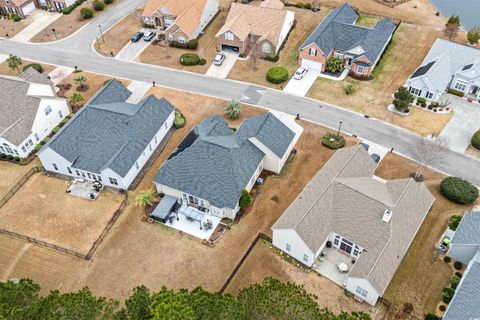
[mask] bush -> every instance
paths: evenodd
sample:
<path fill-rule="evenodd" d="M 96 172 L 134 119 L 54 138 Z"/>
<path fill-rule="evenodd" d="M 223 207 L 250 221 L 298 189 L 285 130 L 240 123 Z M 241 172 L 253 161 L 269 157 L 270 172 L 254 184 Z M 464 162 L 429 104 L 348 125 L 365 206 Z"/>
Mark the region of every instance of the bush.
<path fill-rule="evenodd" d="M 190 49 L 197 49 L 198 45 L 198 39 L 193 39 L 187 42 L 187 47 Z"/>
<path fill-rule="evenodd" d="M 45 143 L 49 142 L 50 138 L 48 137 L 47 137 L 43 140 L 43 144 L 47 144 Z"/>
<path fill-rule="evenodd" d="M 465 96 L 464 95 L 464 92 L 454 89 L 448 89 L 447 92 L 454 95 L 461 97 Z"/>
<path fill-rule="evenodd" d="M 480 27 L 474 27 L 474 28 L 468 31 L 467 36 L 467 40 L 468 40 L 470 44 L 476 44 L 480 39 Z"/>
<path fill-rule="evenodd" d="M 312 7 L 311 3 L 305 3 L 304 6 L 305 9 L 311 9 Z"/>
<path fill-rule="evenodd" d="M 472 147 L 476 148 L 476 149 L 480 150 L 480 129 L 472 136 L 471 143 Z"/>
<path fill-rule="evenodd" d="M 241 196 L 239 200 L 239 207 L 242 208 L 246 208 L 250 206 L 252 200 L 250 195 L 248 191 L 245 189 L 243 189 L 242 192 Z"/>
<path fill-rule="evenodd" d="M 470 204 L 474 202 L 477 198 L 479 196 L 479 192 L 477 188 L 469 182 L 460 178 L 454 177 L 447 177 L 441 182 L 440 186 L 440 190 L 441 194 L 451 201 L 460 204 Z"/>
<path fill-rule="evenodd" d="M 463 274 L 457 271 L 456 273 L 455 271 L 455 275 L 460 278 L 462 278 L 463 275 L 461 275 Z"/>
<path fill-rule="evenodd" d="M 80 6 L 85 0 L 76 0 L 75 3 L 76 6 Z"/>
<path fill-rule="evenodd" d="M 36 63 L 32 63 L 30 64 L 29 64 L 23 67 L 23 71 L 25 71 L 30 68 L 30 67 L 34 69 L 40 73 L 43 73 L 43 68 L 40 64 Z"/>
<path fill-rule="evenodd" d="M 58 127 L 53 128 L 52 133 L 55 134 L 60 130 L 60 127 L 56 126 Z"/>
<path fill-rule="evenodd" d="M 300 8 L 304 8 L 305 4 L 302 2 L 296 2 L 295 5 L 295 7 Z"/>
<path fill-rule="evenodd" d="M 346 142 L 343 136 L 339 135 L 335 133 L 327 133 L 321 138 L 322 140 L 322 144 L 326 147 L 330 149 L 338 149 L 344 147 Z"/>
<path fill-rule="evenodd" d="M 355 89 L 353 83 L 349 82 L 347 82 L 344 87 L 344 90 L 345 94 L 349 95 L 354 93 Z"/>
<path fill-rule="evenodd" d="M 202 58 L 199 57 L 198 54 L 192 53 L 184 53 L 186 54 L 182 54 L 180 58 L 180 63 L 185 66 L 204 65 L 206 62 L 206 60 Z"/>
<path fill-rule="evenodd" d="M 277 84 L 279 84 L 285 82 L 288 78 L 288 70 L 283 67 L 273 67 L 268 70 L 267 75 L 267 80 L 272 83 Z"/>
<path fill-rule="evenodd" d="M 278 62 L 279 58 L 279 56 L 277 55 L 274 56 L 270 55 L 266 55 L 260 58 L 262 58 L 262 59 L 273 62 Z"/>
<path fill-rule="evenodd" d="M 62 10 L 62 13 L 66 15 L 70 14 L 77 6 L 75 3 L 67 7 Z"/>
<path fill-rule="evenodd" d="M 430 313 L 428 314 L 426 314 L 424 319 L 427 320 L 440 320 L 442 319 L 434 314 Z"/>
<path fill-rule="evenodd" d="M 417 105 L 421 105 L 425 104 L 426 106 L 426 99 L 422 97 L 418 97 L 420 98 L 417 98 Z"/>
<path fill-rule="evenodd" d="M 414 100 L 414 96 L 404 87 L 400 87 L 396 93 L 395 91 L 394 97 L 393 104 L 398 111 L 408 111 L 410 105 L 413 101 Z"/>
<path fill-rule="evenodd" d="M 450 287 L 447 287 L 443 289 L 442 294 L 442 300 L 446 303 L 448 304 L 450 302 L 454 295 L 455 291 L 454 289 Z"/>
<path fill-rule="evenodd" d="M 449 222 L 449 228 L 454 231 L 456 230 L 462 218 L 462 217 L 458 215 L 453 215 L 455 216 L 451 216 Z"/>
<path fill-rule="evenodd" d="M 94 9 L 96 11 L 100 11 L 104 10 L 105 6 L 105 4 L 104 3 L 97 0 L 92 3 L 93 10 Z"/>
<path fill-rule="evenodd" d="M 331 58 L 327 61 L 327 65 L 326 67 L 327 71 L 334 73 L 338 73 L 343 71 L 344 67 L 343 61 L 341 59 L 337 58 Z"/>
<path fill-rule="evenodd" d="M 22 18 L 20 16 L 16 15 L 14 15 L 12 19 L 13 19 L 14 22 L 18 22 L 22 20 Z"/>
<path fill-rule="evenodd" d="M 36 145 L 34 149 L 33 148 L 33 153 L 35 153 L 39 151 L 43 146 L 43 144 L 41 143 L 37 145 Z"/>
<path fill-rule="evenodd" d="M 463 264 L 459 261 L 455 261 L 453 265 L 454 267 L 454 269 L 459 270 L 461 270 L 463 268 Z"/>
<path fill-rule="evenodd" d="M 448 256 L 445 256 L 443 259 L 445 263 L 449 263 L 451 260 L 452 259 Z"/>
<path fill-rule="evenodd" d="M 113 2 L 113 0 L 103 0 L 106 5 L 108 4 L 112 4 Z"/>
<path fill-rule="evenodd" d="M 446 306 L 442 304 L 442 305 L 439 306 L 439 310 L 442 311 L 442 312 L 446 310 Z M 435 318 L 441 320 L 441 318 L 439 317 L 437 317 Z"/>
<path fill-rule="evenodd" d="M 175 111 L 175 115 L 174 124 L 175 128 L 179 129 L 184 127 L 186 122 L 184 117 L 181 112 L 177 111 Z"/>
<path fill-rule="evenodd" d="M 454 289 L 458 288 L 457 287 L 460 282 L 461 278 L 455 275 L 452 275 L 450 278 L 451 287 Z"/>
<path fill-rule="evenodd" d="M 89 19 L 93 17 L 93 11 L 90 9 L 85 7 L 80 10 L 80 14 L 83 19 Z"/>

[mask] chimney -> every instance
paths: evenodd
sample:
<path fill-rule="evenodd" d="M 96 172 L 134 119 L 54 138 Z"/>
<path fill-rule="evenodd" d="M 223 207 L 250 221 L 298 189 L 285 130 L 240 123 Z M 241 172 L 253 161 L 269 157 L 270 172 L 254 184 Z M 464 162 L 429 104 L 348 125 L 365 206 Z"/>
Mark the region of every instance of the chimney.
<path fill-rule="evenodd" d="M 388 209 L 385 209 L 382 220 L 385 222 L 389 223 L 390 219 L 391 220 L 393 213 L 390 209 L 386 208 Z"/>

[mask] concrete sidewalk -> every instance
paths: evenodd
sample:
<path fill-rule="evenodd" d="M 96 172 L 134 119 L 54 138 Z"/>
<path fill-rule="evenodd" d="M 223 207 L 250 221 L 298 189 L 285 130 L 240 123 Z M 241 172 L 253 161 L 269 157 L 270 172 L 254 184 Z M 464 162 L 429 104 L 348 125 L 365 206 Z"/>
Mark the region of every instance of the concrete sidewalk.
<path fill-rule="evenodd" d="M 12 38 L 12 40 L 23 42 L 27 42 L 44 29 L 49 25 L 62 16 L 62 14 L 49 12 L 43 10 L 37 9 L 32 12 L 29 17 L 33 19 L 33 22 L 29 25 Z"/>

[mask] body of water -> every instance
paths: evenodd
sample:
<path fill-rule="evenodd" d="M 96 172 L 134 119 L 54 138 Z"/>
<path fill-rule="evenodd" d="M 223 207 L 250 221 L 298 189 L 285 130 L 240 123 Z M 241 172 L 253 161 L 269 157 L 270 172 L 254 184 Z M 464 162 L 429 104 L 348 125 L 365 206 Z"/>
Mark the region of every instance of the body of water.
<path fill-rule="evenodd" d="M 448 17 L 454 14 L 460 16 L 461 23 L 463 29 L 467 30 L 467 31 L 476 26 L 480 26 L 480 0 L 430 0 L 433 4 L 443 16 Z"/>

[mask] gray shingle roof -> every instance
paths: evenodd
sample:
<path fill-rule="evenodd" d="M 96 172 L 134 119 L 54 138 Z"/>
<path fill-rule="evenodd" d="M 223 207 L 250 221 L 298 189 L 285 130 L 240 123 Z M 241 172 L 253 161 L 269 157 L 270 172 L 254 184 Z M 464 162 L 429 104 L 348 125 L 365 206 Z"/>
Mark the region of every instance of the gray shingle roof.
<path fill-rule="evenodd" d="M 373 28 L 369 28 L 353 25 L 358 17 L 357 13 L 346 3 L 330 13 L 314 31 L 302 45 L 300 49 L 312 43 L 316 43 L 326 56 L 334 49 L 338 49 L 346 52 L 355 48 L 361 47 L 365 53 L 357 55 L 360 56 L 365 55 L 372 65 L 382 53 L 382 50 L 395 30 L 396 26 L 391 19 L 385 18 L 377 23 Z"/>
<path fill-rule="evenodd" d="M 49 142 L 44 148 L 50 148 L 72 163 L 72 167 L 94 173 L 98 173 L 108 167 L 123 178 L 173 111 L 175 107 L 165 98 L 158 99 L 152 95 L 137 104 L 124 103 L 131 93 L 118 80 L 113 80 L 106 85 L 93 97 L 86 104 Z"/>
<path fill-rule="evenodd" d="M 480 245 L 480 212 L 466 212 L 457 228 L 453 237 L 450 244 Z"/>
<path fill-rule="evenodd" d="M 448 320 L 478 319 L 480 316 L 480 261 L 473 261 L 468 270 L 464 275 L 460 284 L 457 288 L 454 296 L 448 307 L 443 319 Z"/>
<path fill-rule="evenodd" d="M 242 191 L 246 186 L 263 159 L 265 154 L 251 142 L 247 138 L 256 137 L 276 154 L 282 156 L 295 137 L 294 133 L 272 114 L 266 113 L 245 120 L 234 134 L 225 121 L 217 116 L 212 116 L 205 119 L 193 129 L 197 136 L 195 141 L 188 147 L 165 162 L 159 170 L 154 180 L 155 182 L 184 192 L 206 200 L 218 208 L 235 208 Z"/>
<path fill-rule="evenodd" d="M 367 278 L 381 294 L 386 289 L 405 252 L 433 202 L 434 198 L 423 183 L 416 183 L 411 179 L 384 181 L 372 177 L 377 166 L 362 146 L 354 146 L 338 150 L 312 180 L 274 225 L 271 229 L 294 229 L 312 252 L 317 252 L 332 230 L 366 249 L 353 267 L 350 276 L 354 277 Z M 389 224 L 381 220 L 386 209 L 392 210 L 393 216 Z"/>
<path fill-rule="evenodd" d="M 47 84 L 53 86 L 54 84 L 47 76 L 43 75 L 40 73 L 35 69 L 31 67 L 30 67 L 19 75 L 19 78 L 23 80 L 36 83 Z"/>
<path fill-rule="evenodd" d="M 280 158 L 283 158 L 295 136 L 295 133 L 291 130 L 281 121 L 271 113 L 265 113 L 258 116 L 252 117 L 245 120 L 243 122 L 236 134 L 241 139 L 247 139 L 252 137 L 256 138 L 263 144 Z"/>

